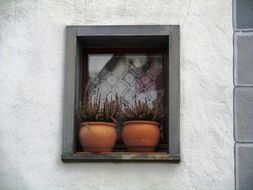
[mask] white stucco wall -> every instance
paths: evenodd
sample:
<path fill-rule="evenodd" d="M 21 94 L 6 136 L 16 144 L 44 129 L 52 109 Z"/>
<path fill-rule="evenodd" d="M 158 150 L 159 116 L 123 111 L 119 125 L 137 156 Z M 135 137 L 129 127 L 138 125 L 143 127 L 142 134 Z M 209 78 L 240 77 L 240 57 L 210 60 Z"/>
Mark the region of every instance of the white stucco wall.
<path fill-rule="evenodd" d="M 234 190 L 233 161 L 232 88 L 232 0 L 226 0 L 131 0 L 60 0 L 0 0 L 0 190 L 126 190 L 130 189 L 145 190 L 151 189 L 166 190 Z M 129 24 L 181 24 L 181 142 L 182 160 L 180 164 L 131 163 L 114 164 L 110 163 L 83 163 L 63 164 L 60 159 L 61 144 L 63 96 L 64 40 L 64 30 L 66 25 L 126 25 Z"/>

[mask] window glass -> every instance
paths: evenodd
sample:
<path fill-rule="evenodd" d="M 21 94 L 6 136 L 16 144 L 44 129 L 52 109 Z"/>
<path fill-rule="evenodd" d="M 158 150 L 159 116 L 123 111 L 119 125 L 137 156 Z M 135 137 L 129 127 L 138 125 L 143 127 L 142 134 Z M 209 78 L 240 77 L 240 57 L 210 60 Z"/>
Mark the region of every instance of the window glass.
<path fill-rule="evenodd" d="M 95 54 L 89 54 L 88 57 L 89 90 L 89 95 L 94 98 L 98 90 L 102 96 L 102 100 L 108 97 L 116 95 L 121 96 L 123 103 L 127 106 L 131 105 L 135 99 L 142 101 L 145 101 L 145 99 L 150 103 L 157 98 L 157 96 L 164 94 L 163 81 L 164 81 L 162 71 L 163 73 L 163 59 L 162 54 Z"/>

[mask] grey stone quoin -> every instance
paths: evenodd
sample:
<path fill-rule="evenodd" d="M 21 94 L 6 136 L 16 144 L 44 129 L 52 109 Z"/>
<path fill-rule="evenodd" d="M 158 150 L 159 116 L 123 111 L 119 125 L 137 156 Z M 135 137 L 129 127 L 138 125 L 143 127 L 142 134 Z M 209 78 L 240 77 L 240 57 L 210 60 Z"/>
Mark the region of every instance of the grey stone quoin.
<path fill-rule="evenodd" d="M 234 39 L 234 110 L 234 125 L 235 147 L 235 178 L 236 190 L 253 190 L 253 0 L 233 0 L 233 11 Z"/>

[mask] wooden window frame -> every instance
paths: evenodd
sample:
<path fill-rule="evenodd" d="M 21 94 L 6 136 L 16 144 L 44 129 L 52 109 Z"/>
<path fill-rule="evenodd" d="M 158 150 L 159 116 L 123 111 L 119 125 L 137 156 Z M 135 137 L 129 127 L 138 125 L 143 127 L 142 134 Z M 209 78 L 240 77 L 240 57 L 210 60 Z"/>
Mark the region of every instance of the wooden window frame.
<path fill-rule="evenodd" d="M 180 162 L 180 27 L 177 25 L 143 25 L 139 26 L 66 26 L 65 70 L 64 83 L 64 102 L 63 125 L 62 152 L 61 157 L 63 162 L 79 162 L 98 161 L 121 162 L 127 161 L 156 162 Z M 157 49 L 161 48 L 165 51 L 167 76 L 167 100 L 168 113 L 165 115 L 168 120 L 168 129 L 167 134 L 168 142 L 163 148 L 165 152 L 141 153 L 114 152 L 106 154 L 93 154 L 77 152 L 77 137 L 79 125 L 76 113 L 82 92 L 83 82 L 82 78 L 84 74 L 83 72 L 84 48 L 100 50 L 111 49 L 119 51 L 129 49 Z"/>

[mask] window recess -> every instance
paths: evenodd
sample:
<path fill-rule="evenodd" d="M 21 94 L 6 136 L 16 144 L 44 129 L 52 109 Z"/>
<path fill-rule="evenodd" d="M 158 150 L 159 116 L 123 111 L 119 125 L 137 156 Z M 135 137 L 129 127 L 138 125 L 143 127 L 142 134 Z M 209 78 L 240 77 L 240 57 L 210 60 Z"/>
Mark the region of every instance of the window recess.
<path fill-rule="evenodd" d="M 63 162 L 109 161 L 114 162 L 134 161 L 169 162 L 180 162 L 180 139 L 179 135 L 180 127 L 179 119 L 180 99 L 179 43 L 179 26 L 154 26 L 66 26 L 66 53 L 64 99 L 64 111 L 62 157 Z M 88 84 L 89 86 L 89 96 L 95 95 L 98 89 L 102 95 L 102 99 L 108 96 L 117 94 L 122 97 L 123 104 L 127 106 L 131 106 L 135 99 L 146 100 L 151 103 L 157 96 L 163 95 L 163 104 L 166 111 L 161 123 L 159 143 L 155 151 L 149 152 L 129 152 L 124 145 L 121 138 L 122 126 L 117 127 L 118 138 L 115 146 L 113 152 L 103 153 L 92 153 L 83 151 L 78 138 L 79 128 L 79 122 L 77 114 L 79 103 L 83 96 Z"/>

